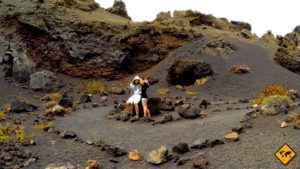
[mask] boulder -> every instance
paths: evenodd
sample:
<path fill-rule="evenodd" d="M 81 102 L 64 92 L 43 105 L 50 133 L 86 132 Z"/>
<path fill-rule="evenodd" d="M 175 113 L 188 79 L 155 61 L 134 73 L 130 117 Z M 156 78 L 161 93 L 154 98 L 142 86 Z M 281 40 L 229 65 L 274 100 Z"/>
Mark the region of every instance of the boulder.
<path fill-rule="evenodd" d="M 192 160 L 193 167 L 196 168 L 201 169 L 205 169 L 207 167 L 208 163 L 208 162 L 205 157 L 204 154 L 202 154 L 201 152 L 193 156 L 191 160 Z"/>
<path fill-rule="evenodd" d="M 151 151 L 148 156 L 147 161 L 149 163 L 155 165 L 160 165 L 168 161 L 168 150 L 167 148 L 162 146 L 162 147 L 159 148 L 159 149 Z"/>
<path fill-rule="evenodd" d="M 133 151 L 129 151 L 128 154 L 128 159 L 131 161 L 142 161 L 144 159 L 143 155 L 136 150 L 131 150 Z"/>
<path fill-rule="evenodd" d="M 113 5 L 112 7 L 107 9 L 107 11 L 108 11 L 114 14 L 121 16 L 130 20 L 132 19 L 129 17 L 127 12 L 125 3 L 121 0 L 115 0 Z"/>
<path fill-rule="evenodd" d="M 173 146 L 172 151 L 176 153 L 182 154 L 186 153 L 190 151 L 187 143 L 181 142 L 177 144 L 178 145 Z"/>
<path fill-rule="evenodd" d="M 160 114 L 160 108 L 161 102 L 161 98 L 157 97 L 152 97 L 154 98 L 149 98 L 147 104 L 148 102 L 148 108 L 150 112 L 151 115 L 156 115 Z"/>
<path fill-rule="evenodd" d="M 239 74 L 243 74 L 250 73 L 251 70 L 248 66 L 244 65 L 236 65 L 232 66 L 229 70 L 231 73 Z"/>
<path fill-rule="evenodd" d="M 171 103 L 173 102 L 169 103 L 165 101 L 162 101 L 160 105 L 160 109 L 164 111 L 174 111 L 175 110 L 175 106 Z"/>
<path fill-rule="evenodd" d="M 200 115 L 201 111 L 199 107 L 193 106 L 192 106 L 188 108 L 183 108 L 184 105 L 183 105 L 179 108 L 177 108 L 177 112 L 180 116 L 181 117 L 187 119 L 195 119 L 199 117 L 200 117 Z"/>
<path fill-rule="evenodd" d="M 74 131 L 70 130 L 67 130 L 63 131 L 60 135 L 61 137 L 65 139 L 70 139 L 78 137 L 77 136 L 77 135 Z"/>
<path fill-rule="evenodd" d="M 41 71 L 30 75 L 30 86 L 32 89 L 47 92 L 53 92 L 58 91 L 58 90 L 61 86 L 61 85 L 54 73 L 49 71 Z"/>
<path fill-rule="evenodd" d="M 29 80 L 30 74 L 31 74 L 35 71 L 35 67 L 36 67 L 35 63 L 30 60 L 25 53 L 19 53 L 22 55 L 18 57 L 16 57 L 13 59 L 12 76 L 15 80 L 21 83 L 27 82 Z"/>
<path fill-rule="evenodd" d="M 187 86 L 192 85 L 197 81 L 195 80 L 200 79 L 207 76 L 211 76 L 213 73 L 211 65 L 207 63 L 202 61 L 190 60 L 175 60 L 172 64 L 168 69 L 168 73 L 166 78 L 167 82 L 173 85 L 178 85 Z"/>
<path fill-rule="evenodd" d="M 234 132 L 233 132 L 226 134 L 225 137 L 224 137 L 227 142 L 234 142 L 239 140 L 239 136 L 238 133 Z"/>
<path fill-rule="evenodd" d="M 11 111 L 15 113 L 30 112 L 36 110 L 37 110 L 38 106 L 36 106 L 32 104 L 22 100 L 17 100 L 13 102 L 11 106 Z"/>
<path fill-rule="evenodd" d="M 112 88 L 111 86 L 110 93 L 113 94 L 120 95 L 124 95 L 126 93 L 125 89 L 121 87 L 113 86 Z"/>

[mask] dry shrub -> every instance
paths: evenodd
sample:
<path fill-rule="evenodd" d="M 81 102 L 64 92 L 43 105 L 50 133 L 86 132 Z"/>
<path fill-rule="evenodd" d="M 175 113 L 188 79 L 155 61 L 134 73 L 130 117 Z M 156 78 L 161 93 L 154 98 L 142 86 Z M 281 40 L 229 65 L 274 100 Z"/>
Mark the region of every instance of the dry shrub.
<path fill-rule="evenodd" d="M 51 93 L 47 95 L 51 100 L 57 100 L 57 101 L 61 99 L 62 95 L 59 93 Z"/>
<path fill-rule="evenodd" d="M 186 91 L 185 94 L 189 96 L 197 96 L 198 93 L 193 91 Z"/>
<path fill-rule="evenodd" d="M 183 89 L 184 87 L 181 85 L 176 85 L 175 88 L 179 89 Z"/>
<path fill-rule="evenodd" d="M 275 105 L 277 104 L 282 105 L 289 105 L 292 101 L 290 97 L 286 95 L 272 95 L 267 97 L 262 101 L 262 105 Z"/>
<path fill-rule="evenodd" d="M 260 38 L 266 42 L 268 42 L 276 45 L 278 42 L 278 41 L 272 33 L 272 32 L 269 31 Z"/>
<path fill-rule="evenodd" d="M 33 137 L 29 135 L 25 132 L 25 130 L 24 126 L 12 125 L 0 125 L 0 145 L 6 144 L 10 141 L 12 141 L 17 142 L 15 141 L 23 142 L 25 140 L 30 139 Z"/>
<path fill-rule="evenodd" d="M 2 107 L 3 112 L 7 112 L 5 113 L 10 112 L 11 108 L 11 104 L 4 104 Z"/>
<path fill-rule="evenodd" d="M 265 89 L 254 99 L 252 101 L 253 104 L 261 105 L 265 99 L 269 97 L 270 96 L 278 95 L 281 96 L 289 96 L 288 92 L 285 88 L 284 86 L 277 84 L 270 84 L 268 85 L 267 85 Z"/>
<path fill-rule="evenodd" d="M 296 124 L 300 122 L 300 112 L 295 112 L 297 113 L 292 113 L 288 114 L 288 116 L 291 120 L 292 123 Z"/>
<path fill-rule="evenodd" d="M 262 115 L 271 115 L 269 116 L 274 115 L 278 114 L 275 108 L 273 107 L 269 107 L 271 108 L 266 108 L 261 110 L 260 113 Z"/>
<path fill-rule="evenodd" d="M 9 142 L 10 138 L 9 136 L 13 133 L 13 131 L 10 127 L 6 126 L 4 126 L 0 125 L 0 145 L 1 145 L 5 144 Z"/>
<path fill-rule="evenodd" d="M 6 113 L 5 115 L 4 111 L 0 111 L 0 121 L 7 119 L 6 118 Z"/>
<path fill-rule="evenodd" d="M 212 77 L 209 76 L 207 76 L 200 79 L 198 79 L 194 82 L 196 83 L 194 84 L 199 86 L 204 84 Z"/>
<path fill-rule="evenodd" d="M 156 92 L 157 94 L 161 95 L 165 95 L 169 93 L 169 89 L 165 88 L 159 88 L 161 89 L 157 89 Z"/>
<path fill-rule="evenodd" d="M 46 131 L 50 129 L 51 128 L 53 128 L 53 124 L 51 123 L 38 123 L 36 124 L 35 124 L 33 128 L 36 130 L 41 130 Z"/>
<path fill-rule="evenodd" d="M 82 92 L 86 94 L 102 94 L 106 92 L 107 91 L 107 87 L 102 83 L 99 81 L 94 81 L 96 80 L 88 82 L 81 87 Z"/>

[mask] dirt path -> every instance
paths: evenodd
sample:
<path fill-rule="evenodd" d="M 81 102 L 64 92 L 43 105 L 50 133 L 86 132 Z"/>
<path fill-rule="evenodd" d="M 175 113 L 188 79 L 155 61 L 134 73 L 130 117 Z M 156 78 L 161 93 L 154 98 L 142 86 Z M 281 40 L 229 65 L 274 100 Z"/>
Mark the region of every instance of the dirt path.
<path fill-rule="evenodd" d="M 228 132 L 231 128 L 239 123 L 239 120 L 250 110 L 238 111 L 227 111 L 209 114 L 211 115 L 202 119 L 190 120 L 182 120 L 161 125 L 152 126 L 152 124 L 123 122 L 105 119 L 110 107 L 98 108 L 85 110 L 85 109 L 74 112 L 70 116 L 57 119 L 55 125 L 58 130 L 71 129 L 75 131 L 79 136 L 85 140 L 92 140 L 96 141 L 102 139 L 108 143 L 115 145 L 121 145 L 128 149 L 137 149 L 142 152 L 146 153 L 162 145 L 170 147 L 181 141 L 191 143 L 197 139 L 209 139 L 222 138 L 226 132 Z"/>

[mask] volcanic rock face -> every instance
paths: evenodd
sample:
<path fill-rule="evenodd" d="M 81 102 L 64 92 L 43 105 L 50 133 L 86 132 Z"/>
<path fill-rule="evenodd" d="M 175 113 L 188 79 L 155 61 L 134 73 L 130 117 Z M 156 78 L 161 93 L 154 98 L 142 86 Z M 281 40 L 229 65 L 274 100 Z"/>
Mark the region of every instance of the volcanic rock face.
<path fill-rule="evenodd" d="M 300 74 L 300 50 L 299 46 L 300 42 L 300 33 L 299 26 L 297 26 L 294 30 L 294 32 L 288 34 L 284 37 L 277 37 L 278 48 L 276 54 L 275 52 L 274 60 L 280 65 L 293 72 Z"/>
<path fill-rule="evenodd" d="M 13 72 L 13 76 L 19 81 L 24 82 L 28 80 L 29 74 L 33 73 L 34 67 L 60 72 L 74 77 L 93 78 L 99 77 L 113 79 L 118 79 L 129 73 L 139 72 L 147 69 L 164 59 L 170 51 L 182 45 L 191 38 L 191 34 L 175 27 L 170 28 L 156 27 L 150 23 L 130 23 L 128 19 L 115 15 L 100 8 L 92 1 L 63 0 L 38 2 L 26 1 L 22 2 L 3 0 L 0 6 L 0 33 L 1 48 L 0 53 L 0 63 L 6 64 L 10 65 Z M 122 13 L 126 12 L 122 2 L 117 1 L 113 8 L 119 8 Z M 19 67 L 23 73 L 25 77 L 19 77 Z M 12 11 L 8 12 L 6 6 L 11 6 Z M 30 61 L 35 62 L 31 64 Z"/>
<path fill-rule="evenodd" d="M 121 1 L 116 1 L 113 7 L 106 10 L 99 7 L 99 5 L 92 0 L 66 0 L 44 1 L 31 1 L 3 0 L 0 4 L 0 63 L 7 65 L 7 75 L 13 75 L 17 81 L 24 82 L 28 80 L 30 74 L 34 73 L 35 69 L 44 69 L 65 74 L 74 77 L 119 79 L 124 77 L 129 74 L 143 71 L 150 68 L 166 58 L 171 51 L 181 46 L 193 38 L 202 37 L 200 33 L 192 30 L 192 26 L 199 26 L 204 25 L 219 29 L 232 30 L 251 29 L 250 24 L 239 22 L 229 22 L 225 19 L 221 19 L 208 15 L 193 11 L 175 11 L 172 18 L 170 13 L 160 13 L 154 22 L 149 22 L 137 23 L 131 22 L 125 8 L 125 4 Z M 26 59 L 20 66 L 21 57 Z"/>
<path fill-rule="evenodd" d="M 213 73 L 211 66 L 208 63 L 200 61 L 188 60 L 175 60 L 172 65 L 168 68 L 168 73 L 167 78 L 166 78 L 169 83 L 173 85 L 182 85 L 184 86 L 193 85 L 197 79 L 201 79 L 203 77 L 212 75 Z"/>

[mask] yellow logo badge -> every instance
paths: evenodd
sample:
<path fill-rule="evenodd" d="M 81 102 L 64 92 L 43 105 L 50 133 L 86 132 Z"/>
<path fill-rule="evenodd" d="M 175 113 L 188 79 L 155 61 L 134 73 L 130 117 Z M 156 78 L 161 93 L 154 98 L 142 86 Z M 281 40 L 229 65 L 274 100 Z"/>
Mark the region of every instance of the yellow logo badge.
<path fill-rule="evenodd" d="M 297 154 L 296 153 L 288 144 L 284 144 L 275 154 L 276 157 L 281 161 L 283 165 L 287 165 Z"/>

